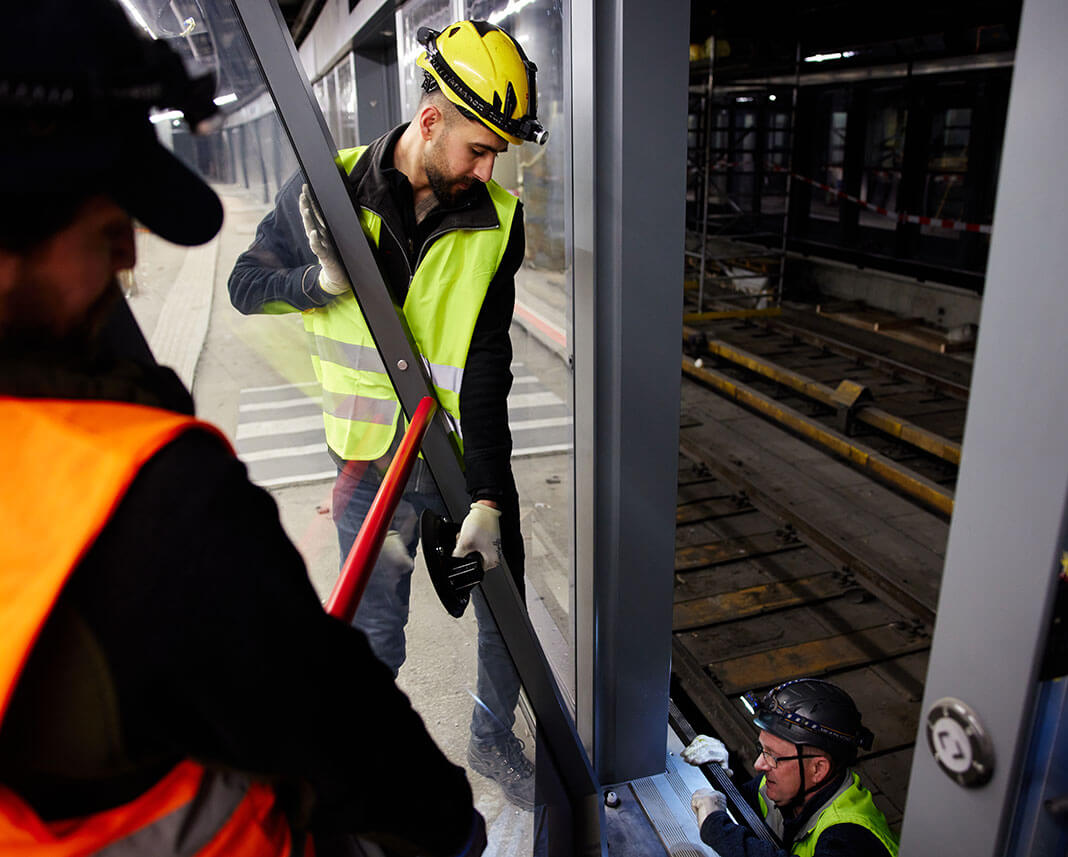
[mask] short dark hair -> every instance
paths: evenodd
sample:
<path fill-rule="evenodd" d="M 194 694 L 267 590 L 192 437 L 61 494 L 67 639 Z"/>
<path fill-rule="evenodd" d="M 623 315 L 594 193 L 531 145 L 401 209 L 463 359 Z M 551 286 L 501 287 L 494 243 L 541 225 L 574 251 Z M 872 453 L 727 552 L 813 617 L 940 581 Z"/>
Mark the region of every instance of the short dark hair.
<path fill-rule="evenodd" d="M 475 114 L 454 102 L 446 96 L 439 86 L 437 82 L 429 73 L 424 71 L 424 78 L 419 106 L 421 107 L 429 101 L 444 107 L 443 102 L 449 105 L 462 117 L 470 121 L 476 122 L 480 121 Z M 453 117 L 444 110 L 448 119 Z"/>

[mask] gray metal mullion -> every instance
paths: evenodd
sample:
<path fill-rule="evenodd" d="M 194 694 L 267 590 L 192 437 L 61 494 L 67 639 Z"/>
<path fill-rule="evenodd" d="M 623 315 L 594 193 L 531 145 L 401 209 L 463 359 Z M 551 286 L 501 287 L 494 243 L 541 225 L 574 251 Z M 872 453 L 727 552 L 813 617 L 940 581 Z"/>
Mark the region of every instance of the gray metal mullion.
<path fill-rule="evenodd" d="M 575 422 L 576 514 L 582 522 L 576 532 L 578 715 L 583 738 L 590 743 L 601 782 L 620 782 L 663 772 L 670 672 L 671 618 L 680 389 L 677 340 L 682 318 L 682 293 L 674 288 L 668 298 L 649 283 L 683 281 L 685 170 L 687 144 L 688 6 L 645 0 L 575 0 L 572 15 L 572 46 L 575 243 Z"/>
<path fill-rule="evenodd" d="M 325 220 L 351 282 L 361 284 L 356 296 L 405 413 L 411 415 L 423 397 L 434 395 L 423 362 L 381 276 L 335 161 L 329 133 L 310 87 L 301 70 L 299 58 L 277 5 L 269 0 L 233 0 L 278 110 L 278 115 Z M 601 837 L 599 787 L 517 589 L 506 567 L 488 574 L 480 586 L 513 660 L 536 718 L 539 739 L 538 758 L 550 757 L 571 805 L 571 836 L 551 837 L 560 855 L 600 853 Z M 462 520 L 470 502 L 459 461 L 443 418 L 434 420 L 421 446 L 451 519 Z"/>
<path fill-rule="evenodd" d="M 1061 370 L 1068 362 L 1062 271 L 1068 268 L 1068 246 L 1063 239 L 1068 217 L 1068 179 L 1063 168 L 1063 141 L 1068 132 L 1068 108 L 1062 92 L 1068 69 L 1064 40 L 1068 33 L 1068 6 L 1061 0 L 1026 0 L 1022 7 L 987 274 L 956 497 L 904 817 L 900 854 L 909 857 L 937 852 L 945 857 L 992 857 L 1003 854 L 1021 786 L 1021 775 L 1035 716 L 1039 669 L 1048 634 L 1068 515 L 1068 458 L 1065 454 L 1064 428 L 1068 423 L 1068 385 Z M 944 696 L 959 699 L 975 712 L 994 749 L 990 782 L 971 788 L 959 785 L 939 768 L 928 746 L 927 715 Z M 966 743 L 950 740 L 947 761 L 967 760 Z"/>

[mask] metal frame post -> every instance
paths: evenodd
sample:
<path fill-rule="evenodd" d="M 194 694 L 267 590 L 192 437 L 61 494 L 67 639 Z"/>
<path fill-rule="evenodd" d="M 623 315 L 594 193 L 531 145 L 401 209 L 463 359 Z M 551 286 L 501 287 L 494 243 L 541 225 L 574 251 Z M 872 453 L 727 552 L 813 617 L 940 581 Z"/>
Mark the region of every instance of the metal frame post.
<path fill-rule="evenodd" d="M 1068 133 L 1068 107 L 1061 89 L 1068 72 L 1068 6 L 1060 0 L 1028 0 L 1023 4 L 980 327 L 954 511 L 903 826 L 901 854 L 981 857 L 1003 854 L 1020 787 L 1020 774 L 1035 716 L 1038 671 L 1049 628 L 1068 509 L 1068 461 L 1063 434 L 1068 418 L 1066 310 L 1061 272 L 1068 268 L 1068 244 L 1063 240 L 1068 221 L 1068 178 L 1063 167 L 1063 141 Z M 985 785 L 962 787 L 940 769 L 928 747 L 927 716 L 944 697 L 954 697 L 972 708 L 994 751 L 992 776 Z M 979 758 L 957 732 L 952 761 Z M 956 729 L 935 736 L 939 742 Z"/>
<path fill-rule="evenodd" d="M 576 511 L 577 699 L 579 732 L 592 750 L 595 767 L 602 782 L 619 782 L 662 772 L 670 672 L 670 646 L 680 392 L 678 338 L 682 320 L 682 298 L 689 22 L 687 6 L 650 0 L 586 0 L 572 4 L 572 47 L 575 244 L 574 250 Z"/>
<path fill-rule="evenodd" d="M 262 69 L 281 122 L 329 229 L 350 282 L 361 284 L 356 296 L 406 416 L 412 416 L 424 396 L 434 396 L 423 362 L 381 276 L 335 161 L 328 131 L 277 5 L 268 0 L 234 0 L 235 8 Z M 536 718 L 538 734 L 537 763 L 550 762 L 549 792 L 557 791 L 554 781 L 558 777 L 568 805 L 546 815 L 551 855 L 600 854 L 602 841 L 602 810 L 598 784 L 510 573 L 503 567 L 500 573 L 488 574 L 480 586 L 515 665 Z M 421 447 L 451 519 L 463 519 L 469 503 L 462 471 L 443 417 L 429 427 Z M 561 824 L 570 825 L 570 830 L 561 830 Z"/>

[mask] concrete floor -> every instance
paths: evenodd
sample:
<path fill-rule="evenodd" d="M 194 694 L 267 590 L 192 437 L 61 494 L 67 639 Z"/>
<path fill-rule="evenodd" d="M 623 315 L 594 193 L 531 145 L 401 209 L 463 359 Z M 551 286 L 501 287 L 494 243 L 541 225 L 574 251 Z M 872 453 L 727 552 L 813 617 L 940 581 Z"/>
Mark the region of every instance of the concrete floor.
<path fill-rule="evenodd" d="M 239 392 L 248 387 L 314 381 L 299 315 L 242 317 L 230 304 L 225 285 L 235 258 L 251 243 L 257 223 L 269 209 L 239 186 L 218 187 L 227 213 L 222 232 L 209 246 L 187 250 L 173 246 L 144 231 L 137 230 L 138 258 L 129 294 L 129 304 L 159 360 L 176 368 L 193 390 L 199 416 L 219 426 L 232 440 L 237 436 Z M 570 451 L 515 459 L 513 465 L 521 498 L 523 531 L 527 550 L 528 608 L 565 695 L 574 698 L 568 640 L 572 471 Z M 475 622 L 471 611 L 456 621 L 438 603 L 419 555 L 413 580 L 408 637 L 408 658 L 397 680 L 446 754 L 458 764 L 464 764 L 475 677 Z M 565 301 L 563 276 L 524 270 L 517 287 L 518 306 L 513 331 L 514 359 L 565 402 L 571 402 L 570 378 L 563 339 Z M 325 601 L 337 578 L 338 548 L 330 514 L 331 480 L 269 488 L 279 507 L 282 524 L 304 557 L 312 583 Z M 490 830 L 490 854 L 512 855 L 531 851 L 532 814 L 515 809 L 492 782 L 470 773 L 477 804 Z M 531 723 L 523 710 L 515 728 L 533 757 Z"/>

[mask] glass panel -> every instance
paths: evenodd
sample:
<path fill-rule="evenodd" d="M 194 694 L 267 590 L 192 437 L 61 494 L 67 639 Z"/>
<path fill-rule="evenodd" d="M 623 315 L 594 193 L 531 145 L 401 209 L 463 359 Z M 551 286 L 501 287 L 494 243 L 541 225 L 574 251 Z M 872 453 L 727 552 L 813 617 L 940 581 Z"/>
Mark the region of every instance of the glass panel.
<path fill-rule="evenodd" d="M 426 26 L 440 31 L 455 20 L 450 0 L 410 0 L 397 10 L 398 69 L 400 77 L 400 92 L 401 114 L 405 121 L 412 116 L 420 99 L 424 72 L 414 62 L 424 48 L 415 40 L 419 27 Z"/>
<path fill-rule="evenodd" d="M 904 93 L 900 90 L 895 93 L 883 96 L 872 110 L 868 120 L 864 167 L 860 196 L 872 205 L 881 207 L 890 212 L 897 212 L 897 196 L 900 183 L 906 125 L 906 110 L 903 103 Z M 859 220 L 861 225 L 889 231 L 897 229 L 897 218 L 883 215 L 862 206 L 859 211 Z"/>
<path fill-rule="evenodd" d="M 843 190 L 844 157 L 847 113 L 843 107 L 839 109 L 831 108 L 826 115 L 826 138 L 822 156 L 817 166 L 814 180 L 824 186 L 812 188 L 810 212 L 813 219 L 838 221 L 840 201 L 836 193 Z"/>
<path fill-rule="evenodd" d="M 357 145 L 356 126 L 356 94 L 354 76 L 354 59 L 350 52 L 336 67 L 337 81 L 339 127 L 338 135 L 335 140 L 339 148 L 348 148 Z"/>
<path fill-rule="evenodd" d="M 537 109 L 539 120 L 551 132 L 547 145 L 512 146 L 497 159 L 493 179 L 521 199 L 524 211 L 526 246 L 525 262 L 516 276 L 516 301 L 511 330 L 514 384 L 509 400 L 509 418 L 513 445 L 512 464 L 518 486 L 526 557 L 527 603 L 534 626 L 573 709 L 574 681 L 570 608 L 573 585 L 573 378 L 569 365 L 572 337 L 571 248 L 565 225 L 572 212 L 564 191 L 571 185 L 563 58 L 563 9 L 560 0 L 467 0 L 463 16 L 496 24 L 514 36 L 537 67 Z"/>
<path fill-rule="evenodd" d="M 336 144 L 340 147 L 338 91 L 337 89 L 336 70 L 333 70 L 325 76 L 327 108 L 323 111 L 330 133 Z"/>
<path fill-rule="evenodd" d="M 971 132 L 972 109 L 963 107 L 947 107 L 933 114 L 931 139 L 924 191 L 924 216 L 962 221 L 965 217 L 965 179 L 968 167 L 968 155 Z M 955 230 L 925 225 L 920 228 L 924 233 L 954 238 L 961 234 Z"/>
<path fill-rule="evenodd" d="M 183 368 L 201 417 L 218 425 L 232 441 L 252 480 L 269 492 L 322 600 L 329 597 L 367 508 L 395 454 L 403 426 L 381 358 L 349 289 L 320 290 L 345 277 L 344 269 L 322 279 L 297 203 L 305 180 L 229 3 L 219 1 L 197 25 L 227 47 L 214 61 L 241 72 L 229 75 L 234 96 L 222 128 L 210 139 L 186 146 L 183 128 L 160 121 L 160 136 L 212 182 L 227 211 L 222 233 L 207 246 L 185 250 L 138 231 L 138 259 L 128 301 L 161 362 Z M 527 252 L 518 285 L 517 319 L 526 312 L 527 325 L 512 324 L 515 362 L 483 366 L 481 371 L 516 376 L 506 410 L 512 428 L 514 469 L 523 505 L 501 498 L 503 556 L 520 575 L 524 548 L 531 618 L 548 640 L 567 640 L 571 554 L 571 391 L 566 359 L 570 334 L 569 251 L 564 238 L 567 157 L 561 64 L 561 11 L 558 3 L 531 7 L 525 46 L 540 67 L 540 116 L 557 135 L 546 150 L 527 146 L 509 154 L 497 168 L 504 184 L 527 204 Z M 533 770 L 537 724 L 521 695 L 517 675 L 478 590 L 460 619 L 448 615 L 432 585 L 420 544 L 422 513 L 444 514 L 444 504 L 423 460 L 417 461 L 355 620 L 411 699 L 437 743 L 454 763 L 475 768 L 468 776 L 496 853 L 520 854 L 533 851 L 534 831 L 534 805 Z M 459 365 L 445 333 L 482 312 L 479 297 L 406 310 L 443 403 L 454 402 L 464 371 L 473 374 L 472 363 Z M 448 23 L 448 4 L 424 2 L 403 7 L 402 74 L 411 74 L 411 35 L 419 25 Z M 348 104 L 350 63 L 344 64 L 313 87 L 321 105 Z M 430 296 L 441 272 L 428 255 L 426 278 L 390 277 L 392 287 Z M 492 257 L 495 237 L 472 241 L 457 233 L 435 239 L 443 257 L 460 244 Z M 405 228 L 387 212 L 384 227 L 366 218 L 364 231 L 386 241 Z M 321 723 L 324 729 L 346 730 L 343 710 Z M 198 311 L 197 336 L 188 336 L 184 314 Z M 480 275 L 466 270 L 457 281 L 463 287 Z M 570 676 L 567 646 L 562 647 L 563 675 Z M 392 259 L 403 260 L 405 247 L 398 241 Z"/>

